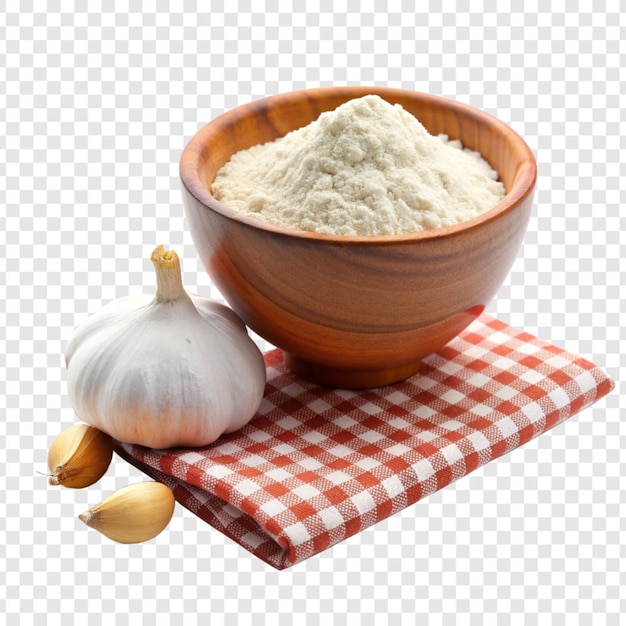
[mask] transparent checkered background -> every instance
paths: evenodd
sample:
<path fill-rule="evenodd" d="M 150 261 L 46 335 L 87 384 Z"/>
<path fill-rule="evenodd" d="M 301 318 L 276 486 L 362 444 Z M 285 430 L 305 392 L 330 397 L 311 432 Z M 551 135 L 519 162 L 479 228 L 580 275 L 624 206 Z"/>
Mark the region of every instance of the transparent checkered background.
<path fill-rule="evenodd" d="M 165 624 L 177 616 L 213 624 L 290 624 L 617 624 L 626 607 L 625 427 L 620 410 L 626 372 L 624 229 L 624 80 L 626 24 L 616 2 L 428 2 L 362 2 L 250 2 L 52 2 L 8 1 L 0 18 L 0 190 L 2 254 L 0 258 L 0 383 L 4 414 L 0 434 L 5 464 L 0 476 L 0 611 L 21 624 Z M 90 489 L 74 491 L 48 487 L 45 476 L 47 448 L 57 432 L 75 422 L 66 394 L 62 350 L 75 324 L 110 299 L 154 286 L 148 255 L 157 242 L 174 246 L 182 256 L 187 288 L 220 298 L 200 266 L 186 227 L 179 188 L 178 159 L 187 140 L 205 123 L 226 110 L 265 95 L 307 87 L 349 83 L 399 86 L 453 97 L 493 113 L 523 135 L 538 156 L 539 174 L 534 213 L 520 258 L 488 312 L 594 361 L 617 379 L 615 393 L 549 433 L 359 535 L 290 570 L 276 572 L 179 506 L 169 528 L 152 542 L 133 546 L 116 545 L 83 526 L 76 515 L 115 489 L 143 476 L 117 458 L 105 478 Z"/>

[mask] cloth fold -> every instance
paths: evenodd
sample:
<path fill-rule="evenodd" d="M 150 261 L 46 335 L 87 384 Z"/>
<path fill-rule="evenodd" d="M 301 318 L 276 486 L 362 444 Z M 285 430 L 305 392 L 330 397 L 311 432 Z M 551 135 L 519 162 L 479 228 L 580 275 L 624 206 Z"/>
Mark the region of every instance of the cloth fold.
<path fill-rule="evenodd" d="M 151 477 L 168 485 L 180 504 L 272 566 L 281 570 L 307 559 L 411 505 L 496 458 L 520 446 L 596 402 L 611 391 L 615 383 L 595 364 L 483 313 L 467 330 L 438 352 L 424 359 L 419 373 L 402 382 L 377 389 L 359 391 L 326 388 L 304 381 L 286 369 L 280 350 L 266 352 L 267 382 L 264 400 L 254 419 L 240 431 L 225 436 L 205 448 L 156 450 L 117 442 L 116 452 Z"/>

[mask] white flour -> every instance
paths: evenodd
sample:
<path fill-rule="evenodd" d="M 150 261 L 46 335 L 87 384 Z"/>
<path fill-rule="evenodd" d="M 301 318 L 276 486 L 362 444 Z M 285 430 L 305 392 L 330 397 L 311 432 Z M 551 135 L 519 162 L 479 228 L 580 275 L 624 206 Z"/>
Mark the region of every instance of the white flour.
<path fill-rule="evenodd" d="M 399 105 L 392 105 L 377 96 L 370 95 L 349 101 L 333 111 L 323 113 L 316 121 L 273 142 L 255 146 L 234 155 L 218 173 L 212 187 L 213 194 L 221 203 L 239 212 L 285 228 L 341 235 L 384 235 L 414 232 L 457 223 L 473 217 L 495 206 L 505 196 L 504 186 L 497 181 L 498 175 L 478 153 L 463 149 L 460 142 L 430 135 L 418 120 Z"/>

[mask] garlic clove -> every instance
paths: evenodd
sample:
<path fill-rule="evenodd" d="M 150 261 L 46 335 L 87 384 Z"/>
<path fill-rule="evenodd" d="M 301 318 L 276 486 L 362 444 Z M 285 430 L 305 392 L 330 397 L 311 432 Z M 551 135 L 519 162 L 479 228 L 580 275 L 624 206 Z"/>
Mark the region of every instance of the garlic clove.
<path fill-rule="evenodd" d="M 91 485 L 98 481 L 106 472 L 111 462 L 113 451 L 113 442 L 109 435 L 87 424 L 76 424 L 61 432 L 55 439 L 48 452 L 48 466 L 51 473 L 49 480 L 49 485 L 61 485 L 68 488 L 83 488 Z"/>
<path fill-rule="evenodd" d="M 175 499 L 171 490 L 163 484 L 158 482 L 142 482 L 129 485 L 114 492 L 98 504 L 78 516 L 86 525 L 97 530 L 110 539 L 119 543 L 130 544 L 138 543 L 150 540 L 163 531 L 170 521 L 174 511 Z"/>

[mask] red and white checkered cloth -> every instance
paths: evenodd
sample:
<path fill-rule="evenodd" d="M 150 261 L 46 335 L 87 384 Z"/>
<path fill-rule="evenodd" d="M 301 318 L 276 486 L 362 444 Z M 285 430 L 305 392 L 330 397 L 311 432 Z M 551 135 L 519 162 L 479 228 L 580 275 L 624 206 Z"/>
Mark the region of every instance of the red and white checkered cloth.
<path fill-rule="evenodd" d="M 523 444 L 590 405 L 611 391 L 615 383 L 594 364 L 484 314 L 445 348 L 424 360 L 420 372 L 404 382 L 366 391 L 328 389 L 301 380 L 286 369 L 279 349 L 265 354 L 268 379 L 264 401 L 253 421 L 237 433 L 226 435 L 206 448 L 157 450 L 119 443 L 118 453 L 153 478 L 169 485 L 179 503 L 276 569 L 285 569 L 314 555 L 409 506 L 481 466 Z"/>

